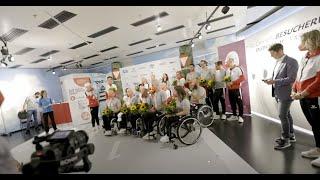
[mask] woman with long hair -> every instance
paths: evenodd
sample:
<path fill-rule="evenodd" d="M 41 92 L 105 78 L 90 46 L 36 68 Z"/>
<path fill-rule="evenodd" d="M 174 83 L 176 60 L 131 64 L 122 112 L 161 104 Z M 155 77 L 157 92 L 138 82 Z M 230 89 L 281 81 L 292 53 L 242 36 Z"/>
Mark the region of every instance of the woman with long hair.
<path fill-rule="evenodd" d="M 48 116 L 49 118 L 50 116 L 51 123 L 54 130 L 55 131 L 57 130 L 56 123 L 55 123 L 53 111 L 52 106 L 53 103 L 52 98 L 51 98 L 47 96 L 47 92 L 44 90 L 43 89 L 40 93 L 41 98 L 40 98 L 39 102 L 39 106 L 43 109 L 43 112 L 44 126 L 46 134 L 50 133 L 49 132 Z"/>

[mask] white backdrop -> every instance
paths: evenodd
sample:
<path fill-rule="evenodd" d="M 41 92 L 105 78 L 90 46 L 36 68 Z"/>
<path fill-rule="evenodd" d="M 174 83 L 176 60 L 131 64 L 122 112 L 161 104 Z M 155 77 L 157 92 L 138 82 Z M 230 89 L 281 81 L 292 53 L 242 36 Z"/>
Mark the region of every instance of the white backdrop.
<path fill-rule="evenodd" d="M 249 83 L 250 95 L 251 93 L 250 99 L 252 111 L 270 117 L 278 119 L 275 99 L 271 97 L 271 87 L 263 83 L 261 80 L 265 78 L 270 78 L 275 64 L 275 60 L 270 55 L 268 51 L 269 46 L 274 43 L 279 42 L 283 44 L 285 53 L 286 54 L 294 58 L 299 62 L 306 52 L 301 52 L 297 49 L 300 42 L 300 35 L 305 32 L 315 29 L 319 29 L 320 25 L 320 19 L 319 15 L 320 7 L 306 7 L 305 9 L 273 25 L 254 35 L 249 37 L 245 40 Z M 305 129 L 311 129 L 302 112 L 298 101 L 295 101 L 291 107 L 291 112 L 294 120 L 294 124 Z M 286 32 L 284 31 L 290 32 L 285 35 L 280 32 Z M 298 32 L 299 26 L 301 26 L 300 30 Z"/>
<path fill-rule="evenodd" d="M 76 125 L 92 122 L 90 121 L 91 117 L 90 110 L 88 106 L 87 101 L 85 94 L 85 90 L 84 86 L 83 86 L 85 82 L 90 81 L 93 85 L 96 92 L 96 94 L 98 94 L 102 95 L 105 88 L 105 83 L 106 75 L 101 73 L 83 73 L 79 74 L 72 74 L 60 77 L 62 92 L 64 100 L 69 102 L 72 120 L 75 126 Z M 104 99 L 102 96 L 100 99 Z"/>
<path fill-rule="evenodd" d="M 120 69 L 121 80 L 123 89 L 130 88 L 134 90 L 137 85 L 141 83 L 141 79 L 144 77 L 148 79 L 148 83 L 150 80 L 152 73 L 156 75 L 155 76 L 159 81 L 161 78 L 163 73 L 167 73 L 169 77 L 169 81 L 171 85 L 172 82 L 174 78 L 175 80 L 175 75 L 176 71 L 181 70 L 180 61 L 179 57 L 176 57 L 172 58 L 168 58 L 149 62 L 132 66 L 121 68 Z"/>

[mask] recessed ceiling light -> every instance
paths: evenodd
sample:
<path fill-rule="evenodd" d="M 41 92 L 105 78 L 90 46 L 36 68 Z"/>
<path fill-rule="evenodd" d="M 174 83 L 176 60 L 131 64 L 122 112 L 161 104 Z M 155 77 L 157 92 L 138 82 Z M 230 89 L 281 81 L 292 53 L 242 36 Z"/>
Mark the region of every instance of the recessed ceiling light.
<path fill-rule="evenodd" d="M 157 32 L 160 32 L 162 29 L 161 25 L 157 25 Z"/>
<path fill-rule="evenodd" d="M 57 73 L 53 70 L 52 69 L 52 74 L 55 75 Z"/>

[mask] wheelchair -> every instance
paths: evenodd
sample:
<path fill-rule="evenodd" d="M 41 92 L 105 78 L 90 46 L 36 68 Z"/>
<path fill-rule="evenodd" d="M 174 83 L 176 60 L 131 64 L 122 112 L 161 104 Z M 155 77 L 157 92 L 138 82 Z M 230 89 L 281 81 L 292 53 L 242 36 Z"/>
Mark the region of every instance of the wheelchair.
<path fill-rule="evenodd" d="M 191 104 L 191 116 L 199 120 L 199 124 L 200 123 L 202 127 L 206 128 L 210 126 L 211 126 L 214 121 L 214 112 L 212 107 L 206 104 Z"/>
<path fill-rule="evenodd" d="M 158 125 L 161 120 L 165 115 L 164 113 L 158 112 L 156 114 L 156 118 L 152 126 L 153 130 L 157 132 L 156 134 L 150 135 L 154 140 L 157 139 L 157 135 L 162 135 L 159 132 L 159 130 Z M 142 118 L 142 116 L 140 116 L 136 121 L 137 136 L 142 137 L 146 134 L 144 132 L 146 128 Z"/>
<path fill-rule="evenodd" d="M 178 118 L 180 119 L 179 120 L 172 122 L 169 127 L 169 131 L 170 133 L 166 133 L 169 134 L 169 143 L 173 143 L 173 148 L 177 150 L 178 146 L 174 141 L 174 139 L 178 139 L 182 144 L 187 145 L 192 145 L 196 143 L 199 139 L 202 133 L 202 128 L 203 128 L 200 122 L 195 118 L 191 116 L 183 116 Z M 162 136 L 164 136 L 166 130 L 165 123 L 168 117 L 164 116 L 163 116 L 158 123 L 157 128 L 158 126 L 158 133 Z"/>

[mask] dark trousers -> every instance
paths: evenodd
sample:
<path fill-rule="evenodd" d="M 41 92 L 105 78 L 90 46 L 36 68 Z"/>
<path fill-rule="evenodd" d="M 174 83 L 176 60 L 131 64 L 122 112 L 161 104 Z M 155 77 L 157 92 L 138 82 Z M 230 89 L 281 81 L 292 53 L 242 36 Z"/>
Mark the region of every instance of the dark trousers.
<path fill-rule="evenodd" d="M 99 106 L 95 107 L 90 107 L 91 113 L 91 114 L 92 127 L 95 127 L 95 122 L 99 127 L 100 123 L 99 125 L 99 119 L 98 115 L 99 111 Z"/>
<path fill-rule="evenodd" d="M 106 115 L 102 116 L 104 129 L 107 130 L 105 131 L 111 130 L 111 124 L 110 124 L 112 119 L 115 118 L 116 118 L 114 114 L 107 116 Z"/>
<path fill-rule="evenodd" d="M 207 93 L 206 104 L 210 106 L 213 105 L 213 99 L 214 101 L 213 97 L 214 97 L 212 88 L 208 88 L 207 91 Z"/>
<path fill-rule="evenodd" d="M 237 107 L 238 105 L 239 115 L 241 118 L 243 115 L 243 105 L 242 96 L 241 98 L 240 90 L 238 89 L 234 89 L 232 90 L 228 90 L 229 98 L 230 103 L 233 115 L 236 116 L 237 116 Z"/>
<path fill-rule="evenodd" d="M 282 137 L 286 139 L 290 139 L 289 138 L 294 136 L 293 121 L 290 111 L 290 107 L 293 101 L 291 100 L 284 100 L 276 99 L 276 100 L 278 104 L 278 109 L 279 117 L 281 121 L 282 133 Z"/>
<path fill-rule="evenodd" d="M 123 119 L 119 122 L 119 128 L 122 129 L 126 129 L 127 128 L 127 124 L 129 117 L 128 119 L 128 114 L 123 114 L 121 118 Z"/>
<path fill-rule="evenodd" d="M 133 129 L 136 129 L 136 121 L 139 117 L 139 115 L 134 115 L 136 114 L 129 113 L 128 116 L 130 122 Z"/>
<path fill-rule="evenodd" d="M 170 117 L 166 118 L 165 123 L 165 128 L 166 126 L 165 130 L 166 128 L 165 134 L 170 137 L 172 137 L 172 124 L 177 122 L 179 119 L 179 117 L 177 116 L 172 116 L 174 117 Z"/>
<path fill-rule="evenodd" d="M 222 88 L 218 89 L 215 89 L 214 93 L 213 94 L 213 110 L 215 111 L 217 115 L 220 114 L 219 109 L 219 101 L 220 101 L 222 108 L 222 114 L 225 114 L 226 108 L 224 94 L 224 89 Z"/>
<path fill-rule="evenodd" d="M 51 123 L 54 130 L 58 129 L 57 128 L 55 123 L 53 111 L 50 112 L 44 113 L 43 114 L 44 124 L 45 132 L 47 132 L 48 134 L 49 130 L 48 117 L 50 116 Z"/>
<path fill-rule="evenodd" d="M 316 147 L 320 148 L 320 114 L 319 103 L 318 98 L 305 98 L 300 100 L 300 104 L 303 112 L 306 118 L 310 125 L 311 125 L 314 136 L 315 141 L 316 143 Z"/>
<path fill-rule="evenodd" d="M 143 114 L 142 117 L 143 121 L 145 125 L 146 129 L 145 128 L 146 133 L 151 133 L 153 130 L 153 124 L 156 118 L 156 113 L 154 112 L 147 112 Z"/>

